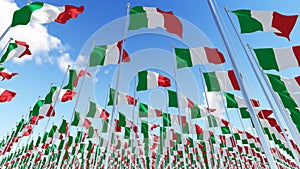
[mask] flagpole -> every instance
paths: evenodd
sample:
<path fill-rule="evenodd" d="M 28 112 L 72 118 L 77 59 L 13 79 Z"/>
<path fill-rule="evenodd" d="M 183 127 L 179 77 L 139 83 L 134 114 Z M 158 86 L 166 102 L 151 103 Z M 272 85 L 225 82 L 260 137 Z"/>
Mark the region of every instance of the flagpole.
<path fill-rule="evenodd" d="M 135 109 L 138 103 L 139 103 L 139 98 L 135 104 L 134 103 L 133 110 L 133 127 L 131 127 L 132 131 L 133 131 L 133 135 L 134 135 L 133 141 L 131 141 L 131 147 L 133 146 L 135 139 L 136 133 L 134 131 L 135 113 Z M 134 100 L 136 100 L 136 96 L 137 80 L 138 69 L 136 66 L 136 73 L 134 79 Z M 130 162 L 132 159 L 132 154 L 131 154 L 132 152 L 134 157 L 135 155 L 135 153 L 131 151 L 130 152 Z M 138 119 L 139 116 L 137 116 L 137 119 Z M 136 120 L 136 125 L 137 123 L 137 122 Z M 131 140 L 131 138 L 128 139 Z"/>
<path fill-rule="evenodd" d="M 127 6 L 125 22 L 124 29 L 122 44 L 119 60 L 118 68 L 117 72 L 115 93 L 114 98 L 114 102 L 112 110 L 111 120 L 110 121 L 110 125 L 108 137 L 108 147 L 107 155 L 105 159 L 105 168 L 109 167 L 108 166 L 108 159 L 110 151 L 111 139 L 112 132 L 112 128 L 114 116 L 116 109 L 116 103 L 118 94 L 119 84 L 119 80 L 121 65 L 123 57 L 122 58 L 124 47 L 125 45 L 128 27 L 128 20 L 130 7 L 130 3 L 128 3 Z"/>
<path fill-rule="evenodd" d="M 166 131 L 167 133 L 165 134 L 167 134 L 166 139 L 168 144 L 168 148 L 169 154 L 168 152 L 170 167 L 171 165 L 171 149 L 170 140 L 171 142 L 170 133 L 170 126 L 168 126 L 169 131 L 167 132 L 167 128 Z M 167 114 L 171 115 L 169 113 L 168 107 L 168 103 L 169 101 L 167 96 L 168 96 L 167 88 L 163 88 L 165 89 L 166 101 L 166 110 Z"/>
<path fill-rule="evenodd" d="M 2 40 L 9 31 L 11 28 L 11 23 L 2 34 L 0 37 L 0 43 Z"/>
<path fill-rule="evenodd" d="M 246 92 L 239 70 L 236 63 L 234 59 L 231 51 L 227 41 L 226 40 L 225 35 L 222 29 L 220 24 L 215 10 L 213 4 L 211 0 L 207 0 L 211 13 L 221 36 L 223 42 L 228 53 L 229 58 L 232 64 L 234 71 L 235 72 L 237 76 L 236 76 L 238 83 L 241 88 L 241 92 L 243 96 L 246 100 L 246 104 L 250 113 L 251 119 L 253 120 L 255 128 L 256 129 L 262 144 L 262 146 L 266 155 L 267 158 L 270 165 L 270 168 L 273 169 L 277 168 L 274 160 L 271 153 L 270 148 L 268 145 L 262 129 L 254 111 L 253 111 L 250 101 L 249 103 L 249 98 L 247 93 Z"/>

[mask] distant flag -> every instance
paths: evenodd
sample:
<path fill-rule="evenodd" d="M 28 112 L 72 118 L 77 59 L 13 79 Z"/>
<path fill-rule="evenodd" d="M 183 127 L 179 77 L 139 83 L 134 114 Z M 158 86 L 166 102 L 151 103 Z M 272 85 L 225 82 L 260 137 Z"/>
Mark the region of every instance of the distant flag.
<path fill-rule="evenodd" d="M 226 100 L 227 106 L 227 108 L 238 108 L 247 107 L 244 99 L 243 98 L 238 96 L 231 93 L 225 92 L 223 92 Z M 259 107 L 260 105 L 258 100 L 253 99 L 249 100 L 251 101 L 253 107 Z"/>
<path fill-rule="evenodd" d="M 208 72 L 204 72 L 203 74 L 207 88 L 208 91 L 217 91 L 236 90 L 240 90 L 240 88 L 235 74 L 233 70 L 228 70 L 230 71 L 226 71 Z"/>
<path fill-rule="evenodd" d="M 0 76 L 3 78 L 0 80 L 5 80 L 5 79 L 9 80 L 10 79 L 14 76 L 18 74 L 19 73 L 13 73 L 9 71 L 5 68 L 4 67 L 0 67 Z"/>
<path fill-rule="evenodd" d="M 123 53 L 122 58 L 122 62 L 130 62 L 130 58 L 126 50 L 123 49 L 123 52 L 121 52 L 123 47 L 122 46 L 122 42 L 123 42 L 122 40 L 110 45 L 95 46 L 90 55 L 89 67 L 92 67 L 100 65 L 101 66 L 105 66 L 111 64 L 118 64 L 120 61 L 120 57 L 121 53 Z"/>
<path fill-rule="evenodd" d="M 225 62 L 225 60 L 224 55 L 215 48 L 202 47 L 199 47 L 195 48 L 175 48 L 176 59 L 177 63 L 177 68 L 192 67 L 198 64 L 210 64 L 208 63 L 217 64 L 221 64 Z"/>
<path fill-rule="evenodd" d="M 161 117 L 162 115 L 162 111 L 157 109 L 155 109 L 148 105 L 144 103 L 140 102 L 139 107 L 139 117 L 145 117 L 149 118 L 154 117 Z"/>
<path fill-rule="evenodd" d="M 77 16 L 77 15 L 83 13 L 84 9 L 84 6 L 76 7 L 71 5 L 67 5 L 60 7 L 55 6 L 41 2 L 34 2 L 32 3 L 27 5 L 14 12 L 12 21 L 11 26 L 12 27 L 19 25 L 26 25 L 30 22 L 43 24 L 47 23 L 56 22 L 63 24 L 65 24 L 69 19 L 78 17 Z"/>
<path fill-rule="evenodd" d="M 87 130 L 92 124 L 93 123 L 78 112 L 75 111 L 74 118 L 71 124 L 73 126 L 85 127 Z"/>
<path fill-rule="evenodd" d="M 45 104 L 49 104 L 57 101 L 60 102 L 65 102 L 73 99 L 73 98 L 77 93 L 68 89 L 60 89 L 60 88 L 56 86 L 52 86 L 49 93 L 46 95 L 45 100 Z M 56 100 L 57 99 L 59 100 Z"/>
<path fill-rule="evenodd" d="M 131 96 L 125 93 L 119 91 L 118 94 L 117 99 L 117 103 L 115 104 L 120 105 L 125 104 L 132 105 L 136 105 L 137 101 L 136 99 L 135 99 Z M 108 105 L 113 105 L 114 103 L 114 99 L 115 93 L 116 93 L 114 89 L 110 88 L 109 100 Z"/>
<path fill-rule="evenodd" d="M 20 58 L 24 56 L 25 55 L 31 55 L 31 53 L 29 49 L 29 45 L 25 42 L 15 40 L 15 42 L 10 42 L 8 46 L 5 53 L 3 54 L 1 58 L 0 63 L 2 63 L 6 61 L 10 60 L 14 58 Z"/>
<path fill-rule="evenodd" d="M 38 100 L 34 106 L 32 112 L 32 116 L 46 116 L 48 117 L 55 116 L 55 112 L 53 108 L 52 104 L 44 104 L 44 100 Z"/>
<path fill-rule="evenodd" d="M 89 72 L 84 71 L 86 70 L 79 70 L 79 71 L 72 69 L 70 69 L 69 72 L 69 80 L 67 85 L 62 88 L 65 89 L 74 90 L 74 88 L 76 88 L 78 84 L 79 78 L 83 77 L 84 75 L 91 76 L 91 73 Z"/>
<path fill-rule="evenodd" d="M 290 34 L 293 29 L 298 17 L 298 15 L 293 15 L 289 16 L 283 15 L 277 12 L 273 11 L 267 11 L 247 10 L 242 9 L 240 10 L 231 11 L 238 17 L 241 29 L 241 33 L 250 33 L 258 31 L 270 32 L 274 32 L 277 36 L 281 36 L 286 38 L 290 41 Z"/>
<path fill-rule="evenodd" d="M 179 18 L 174 15 L 172 11 L 166 12 L 161 10 L 161 9 L 153 7 L 147 7 L 137 6 L 130 9 L 130 19 L 129 30 L 136 30 L 141 28 L 145 28 L 154 29 L 158 27 L 165 29 L 167 32 L 178 35 L 181 39 L 182 37 L 183 31 L 183 27 L 181 22 Z"/>
<path fill-rule="evenodd" d="M 255 53 L 259 63 L 263 70 L 270 70 L 274 69 L 278 71 L 280 71 L 293 67 L 299 67 L 300 65 L 300 46 L 291 46 L 293 47 L 283 48 L 263 48 L 253 49 Z"/>
<path fill-rule="evenodd" d="M 292 78 L 286 78 L 278 75 L 272 74 L 266 74 L 271 84 L 274 91 L 279 92 L 283 92 L 285 91 L 290 93 L 299 92 L 300 92 L 300 76 L 299 76 Z"/>
<path fill-rule="evenodd" d="M 108 112 L 95 103 L 91 101 L 90 100 L 89 109 L 87 113 L 87 117 L 98 118 L 103 118 L 104 120 L 108 120 L 109 118 L 109 114 L 110 116 L 109 112 Z"/>
<path fill-rule="evenodd" d="M 138 78 L 137 91 L 145 90 L 158 87 L 167 87 L 171 86 L 171 84 L 170 79 L 155 72 L 149 71 L 145 70 L 147 71 L 142 71 L 138 72 Z"/>
<path fill-rule="evenodd" d="M 16 95 L 16 93 L 2 88 L 0 88 L 0 102 L 10 102 Z"/>

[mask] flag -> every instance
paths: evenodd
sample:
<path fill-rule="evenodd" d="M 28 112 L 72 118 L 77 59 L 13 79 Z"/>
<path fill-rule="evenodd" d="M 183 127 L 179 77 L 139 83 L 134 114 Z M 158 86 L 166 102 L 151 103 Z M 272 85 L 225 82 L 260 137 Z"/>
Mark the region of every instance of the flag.
<path fill-rule="evenodd" d="M 87 72 L 84 70 L 80 70 L 79 72 L 73 69 L 70 69 L 69 72 L 69 80 L 67 85 L 62 88 L 65 89 L 74 90 L 74 88 L 76 88 L 78 84 L 79 78 L 84 76 L 85 75 L 91 76 L 91 73 Z"/>
<path fill-rule="evenodd" d="M 195 104 L 194 103 L 193 107 L 188 108 L 189 110 L 190 115 L 191 113 L 191 118 L 193 119 L 205 117 L 205 116 L 209 115 L 210 112 L 214 112 L 212 110 L 210 111 L 207 110 L 209 109 L 202 106 Z"/>
<path fill-rule="evenodd" d="M 120 57 L 121 53 L 123 53 L 122 58 L 122 62 L 130 62 L 130 58 L 126 50 L 123 49 L 123 52 L 121 52 L 123 47 L 122 46 L 123 40 L 121 40 L 111 45 L 107 45 L 95 46 L 92 51 L 90 55 L 89 67 L 92 67 L 100 65 L 101 66 L 105 66 L 111 64 L 118 64 L 120 61 Z"/>
<path fill-rule="evenodd" d="M 89 109 L 89 110 L 87 114 L 87 117 L 98 118 L 103 118 L 104 120 L 108 120 L 110 114 L 98 105 L 95 103 L 91 101 L 90 100 Z"/>
<path fill-rule="evenodd" d="M 210 115 L 211 116 L 207 116 L 207 120 L 208 120 L 209 127 L 219 127 L 221 128 L 222 134 L 229 134 L 231 133 L 229 127 L 229 122 L 223 119 L 220 119 L 214 116 Z"/>
<path fill-rule="evenodd" d="M 1 58 L 0 63 L 2 63 L 6 61 L 10 60 L 17 57 L 18 58 L 20 58 L 24 56 L 25 55 L 31 55 L 31 53 L 29 49 L 29 45 L 24 42 L 15 40 L 15 42 L 9 44 L 7 48 L 5 53 L 3 54 Z"/>
<path fill-rule="evenodd" d="M 10 102 L 16 95 L 16 93 L 2 88 L 0 88 L 0 102 Z"/>
<path fill-rule="evenodd" d="M 188 108 L 186 107 L 190 108 L 194 107 L 194 105 L 193 101 L 192 101 L 181 93 L 178 93 L 178 95 L 181 109 L 182 108 Z"/>
<path fill-rule="evenodd" d="M 0 76 L 3 78 L 0 80 L 5 80 L 5 79 L 9 80 L 10 79 L 14 76 L 18 74 L 19 73 L 13 73 L 9 71 L 5 68 L 4 67 L 0 67 Z"/>
<path fill-rule="evenodd" d="M 48 117 L 55 116 L 55 112 L 53 108 L 52 104 L 44 104 L 44 100 L 38 100 L 34 106 L 32 112 L 32 116 L 46 116 Z"/>
<path fill-rule="evenodd" d="M 136 30 L 142 28 L 154 29 L 158 27 L 163 29 L 170 33 L 175 34 L 182 38 L 183 28 L 182 24 L 178 17 L 175 16 L 172 11 L 166 12 L 161 10 L 161 9 L 153 7 L 147 7 L 137 6 L 130 9 L 130 19 L 129 30 Z"/>
<path fill-rule="evenodd" d="M 72 126 L 76 126 L 85 127 L 87 129 L 91 126 L 92 122 L 90 121 L 78 112 L 75 111 L 74 119 L 73 120 L 71 124 Z"/>
<path fill-rule="evenodd" d="M 245 101 L 242 97 L 237 96 L 231 93 L 225 92 L 223 92 L 226 99 L 227 107 L 228 108 L 238 108 L 247 107 Z M 250 99 L 251 102 L 253 107 L 259 107 L 260 105 L 259 101 L 254 99 Z"/>
<path fill-rule="evenodd" d="M 300 94 L 296 94 L 284 92 L 277 92 L 277 93 L 281 100 L 285 108 L 291 108 L 300 107 Z"/>
<path fill-rule="evenodd" d="M 160 110 L 155 109 L 148 105 L 144 103 L 140 102 L 139 107 L 139 117 L 149 117 L 147 118 L 156 117 L 161 117 L 162 115 L 162 111 Z"/>
<path fill-rule="evenodd" d="M 84 6 L 76 7 L 71 5 L 67 5 L 60 7 L 55 6 L 41 2 L 33 2 L 19 9 L 14 12 L 11 27 L 13 27 L 19 25 L 26 25 L 30 22 L 43 24 L 48 23 L 55 22 L 63 24 L 65 24 L 69 19 L 78 17 L 77 16 L 77 15 L 83 13 L 84 9 Z"/>
<path fill-rule="evenodd" d="M 120 111 L 119 114 L 118 126 L 125 127 L 131 127 L 132 122 L 122 113 Z"/>
<path fill-rule="evenodd" d="M 68 132 L 68 123 L 64 118 L 62 122 L 62 123 L 58 130 L 59 133 L 62 133 L 67 134 Z"/>
<path fill-rule="evenodd" d="M 253 49 L 255 53 L 259 63 L 263 70 L 270 70 L 274 69 L 278 71 L 280 71 L 293 67 L 299 67 L 300 65 L 300 46 L 291 46 L 293 47 L 283 48 L 263 48 Z"/>
<path fill-rule="evenodd" d="M 182 124 L 182 126 L 187 126 L 186 120 L 186 116 L 181 116 L 173 114 L 165 113 L 163 113 L 163 125 L 166 126 L 180 126 L 180 121 Z"/>
<path fill-rule="evenodd" d="M 236 90 L 240 90 L 240 88 L 234 72 L 233 70 L 228 70 L 230 71 L 225 71 L 209 72 L 203 73 L 203 74 L 207 88 L 208 91 L 217 91 Z"/>
<path fill-rule="evenodd" d="M 146 90 L 153 88 L 155 88 L 159 86 L 163 87 L 167 87 L 171 86 L 170 79 L 157 73 L 150 71 L 146 71 L 148 70 L 144 71 L 138 72 L 138 80 L 137 91 Z"/>
<path fill-rule="evenodd" d="M 238 10 L 232 11 L 238 18 L 241 30 L 241 33 L 250 33 L 258 31 L 268 32 L 272 32 L 276 34 L 277 36 L 281 36 L 286 38 L 290 41 L 290 34 L 293 29 L 298 17 L 298 15 L 293 15 L 289 16 L 283 15 L 277 12 L 273 11 L 264 11 L 252 10 L 248 10 L 240 9 L 242 10 Z"/>
<path fill-rule="evenodd" d="M 138 100 L 134 99 L 131 95 L 130 97 L 129 95 L 119 91 L 118 94 L 117 98 L 117 102 L 116 104 L 120 105 L 125 104 L 132 105 L 136 105 L 137 101 Z M 115 90 L 111 88 L 110 89 L 109 100 L 108 105 L 113 105 L 114 103 Z"/>
<path fill-rule="evenodd" d="M 176 92 L 171 90 L 167 90 L 168 92 L 168 97 L 169 105 L 168 103 L 169 107 L 178 107 L 177 93 Z"/>
<path fill-rule="evenodd" d="M 247 110 L 247 108 L 239 108 L 240 113 L 242 118 L 251 118 L 250 115 L 250 114 Z"/>
<path fill-rule="evenodd" d="M 60 89 L 60 88 L 56 86 L 52 86 L 49 93 L 46 95 L 45 100 L 45 104 L 49 104 L 57 101 L 60 102 L 65 102 L 73 99 L 73 98 L 77 93 L 71 90 L 67 89 Z M 56 100 L 57 99 L 59 100 Z"/>
<path fill-rule="evenodd" d="M 195 48 L 175 48 L 176 59 L 177 63 L 177 68 L 192 67 L 198 64 L 210 64 L 208 63 L 217 64 L 221 64 L 225 62 L 225 59 L 222 53 L 217 50 L 219 49 L 214 48 L 202 47 L 199 47 Z"/>
<path fill-rule="evenodd" d="M 92 126 L 90 126 L 88 130 L 88 138 L 93 138 L 98 137 L 98 129 L 96 129 Z"/>
<path fill-rule="evenodd" d="M 299 76 L 292 78 L 287 78 L 280 76 L 272 74 L 266 74 L 271 84 L 274 91 L 279 92 L 287 92 L 289 93 L 300 92 L 300 76 Z"/>
<path fill-rule="evenodd" d="M 147 138 L 149 138 L 149 132 L 148 121 L 146 121 L 142 120 L 141 128 L 141 132 L 144 136 L 145 140 Z"/>

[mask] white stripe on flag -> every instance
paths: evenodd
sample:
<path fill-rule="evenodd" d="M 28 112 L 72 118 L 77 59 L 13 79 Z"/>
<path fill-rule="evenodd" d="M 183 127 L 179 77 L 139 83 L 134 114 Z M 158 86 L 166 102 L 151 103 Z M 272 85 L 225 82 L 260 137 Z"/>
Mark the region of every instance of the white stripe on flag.
<path fill-rule="evenodd" d="M 251 10 L 251 15 L 252 17 L 260 22 L 261 22 L 261 23 L 263 27 L 263 31 L 266 32 L 279 32 L 278 30 L 272 27 L 273 13 L 272 11 L 259 11 Z"/>
<path fill-rule="evenodd" d="M 117 64 L 119 60 L 120 52 L 118 46 L 117 48 L 117 43 L 111 45 L 107 45 L 106 54 L 105 59 L 104 57 L 104 62 L 103 66 L 110 64 Z"/>
<path fill-rule="evenodd" d="M 195 48 L 190 48 L 191 60 L 193 65 L 200 64 L 205 64 L 209 63 L 207 59 L 206 53 L 204 47 L 199 47 Z"/>
<path fill-rule="evenodd" d="M 293 48 L 275 48 L 273 49 L 274 51 L 275 59 L 277 63 L 279 70 L 283 70 L 288 68 L 291 67 L 298 67 L 298 62 L 294 53 L 292 49 Z"/>
<path fill-rule="evenodd" d="M 159 74 L 156 73 L 151 71 L 147 71 L 147 88 L 150 89 L 150 88 L 154 88 L 158 87 L 158 78 Z"/>
<path fill-rule="evenodd" d="M 150 7 L 144 7 L 142 8 L 146 11 L 146 15 L 148 20 L 148 28 L 151 29 L 158 27 L 160 27 L 164 28 L 164 18 L 162 14 L 161 16 L 161 14 L 157 12 L 156 8 Z"/>

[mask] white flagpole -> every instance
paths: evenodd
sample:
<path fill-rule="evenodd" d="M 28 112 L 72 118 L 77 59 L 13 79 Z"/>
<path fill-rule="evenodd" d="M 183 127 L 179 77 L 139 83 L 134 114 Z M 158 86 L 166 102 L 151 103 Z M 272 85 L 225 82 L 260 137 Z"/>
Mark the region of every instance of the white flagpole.
<path fill-rule="evenodd" d="M 11 29 L 11 25 L 10 24 L 2 34 L 0 37 L 0 43 L 2 40 L 9 31 Z"/>
<path fill-rule="evenodd" d="M 219 22 L 215 9 L 211 0 L 207 0 L 211 13 L 221 36 L 223 42 L 228 53 L 229 58 L 232 64 L 234 71 L 237 76 L 236 76 L 238 83 L 241 88 L 241 92 L 246 101 L 246 103 L 247 107 L 250 112 L 251 119 L 253 120 L 254 125 L 262 144 L 262 148 L 263 148 L 269 163 L 271 169 L 276 169 L 277 167 L 273 157 L 271 153 L 270 148 L 264 135 L 263 131 L 257 118 L 256 114 L 252 108 L 252 106 L 250 102 L 249 101 L 249 97 L 245 89 L 245 87 L 243 83 L 243 81 L 240 75 L 240 72 L 234 59 L 228 43 L 227 41 L 224 33 Z"/>

